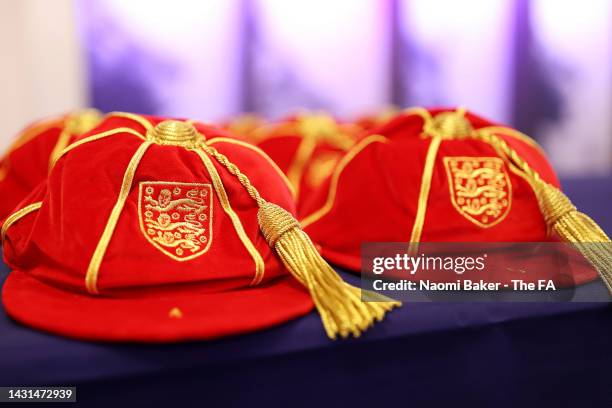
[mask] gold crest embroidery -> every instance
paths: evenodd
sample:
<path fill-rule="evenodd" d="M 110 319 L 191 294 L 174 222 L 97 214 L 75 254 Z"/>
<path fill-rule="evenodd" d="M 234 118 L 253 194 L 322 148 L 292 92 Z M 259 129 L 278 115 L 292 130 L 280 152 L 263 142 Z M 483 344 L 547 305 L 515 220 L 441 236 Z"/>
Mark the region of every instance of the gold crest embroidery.
<path fill-rule="evenodd" d="M 451 202 L 458 212 L 473 223 L 483 228 L 490 227 L 499 223 L 506 217 L 511 207 L 512 193 L 512 187 L 502 159 L 495 157 L 445 157 L 444 162 L 448 179 Z"/>
<path fill-rule="evenodd" d="M 178 261 L 184 261 L 196 258 L 209 250 L 212 240 L 212 188 L 210 184 L 166 182 L 140 182 L 139 187 L 139 193 L 138 212 L 141 231 L 149 242 L 155 247 L 168 256 Z"/>

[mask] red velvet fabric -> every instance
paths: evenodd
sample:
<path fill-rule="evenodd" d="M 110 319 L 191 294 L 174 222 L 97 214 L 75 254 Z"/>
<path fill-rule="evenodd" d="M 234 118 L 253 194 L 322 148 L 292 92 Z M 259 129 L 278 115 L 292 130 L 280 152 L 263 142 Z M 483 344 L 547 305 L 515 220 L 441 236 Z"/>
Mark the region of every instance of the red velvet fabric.
<path fill-rule="evenodd" d="M 415 222 L 424 167 L 431 137 L 422 137 L 424 121 L 418 114 L 401 114 L 370 133 L 384 136 L 384 140 L 373 141 L 360 150 L 342 171 L 336 169 L 339 175 L 337 187 L 334 192 L 330 179 L 316 192 L 302 213 L 308 215 L 301 218 L 307 232 L 326 258 L 337 265 L 356 271 L 360 270 L 360 245 L 364 242 L 408 242 Z M 545 242 L 552 239 L 549 235 L 535 195 L 529 183 L 509 169 L 506 162 L 503 167 L 510 181 L 512 198 L 504 217 L 497 224 L 484 227 L 477 225 L 456 209 L 452 201 L 448 177 L 444 162 L 444 157 L 499 157 L 494 149 L 486 143 L 474 138 L 443 140 L 435 160 L 420 242 Z M 497 132 L 511 146 L 549 183 L 560 186 L 557 177 L 541 150 L 507 133 Z M 468 112 L 466 116 L 474 129 L 496 125 L 490 121 Z M 597 274 L 592 270 L 578 272 L 577 284 L 594 279 Z M 329 197 L 333 197 L 331 208 L 320 217 L 309 216 L 325 206 Z M 429 112 L 434 116 L 449 109 L 433 109 Z M 373 140 L 371 136 L 363 139 L 361 143 Z"/>
<path fill-rule="evenodd" d="M 242 224 L 245 232 L 265 262 L 265 273 L 260 285 L 249 286 L 255 275 L 255 263 L 236 232 L 213 187 L 212 178 L 197 154 L 179 146 L 153 145 L 146 151 L 135 172 L 130 191 L 101 264 L 98 277 L 99 296 L 89 294 L 85 286 L 85 275 L 92 256 L 118 197 L 128 163 L 143 141 L 127 132 L 83 144 L 64 155 L 51 171 L 48 181 L 29 196 L 22 205 L 42 200 L 41 208 L 19 220 L 9 229 L 5 243 L 5 260 L 14 269 L 3 290 L 3 301 L 8 314 L 31 326 L 67 336 L 93 340 L 158 342 L 214 338 L 261 329 L 302 315 L 312 310 L 312 302 L 307 292 L 291 277 L 259 231 L 256 204 L 236 178 L 211 157 L 227 193 L 229 202 Z M 142 228 L 139 204 L 143 205 L 139 189 L 151 182 L 162 182 L 180 187 L 180 183 L 209 184 L 212 228 L 206 232 L 210 245 L 207 251 L 192 259 L 179 261 L 167 255 L 147 239 L 147 228 Z M 245 173 L 264 198 L 295 213 L 295 206 L 289 189 L 273 167 L 260 153 L 230 141 L 219 141 L 213 146 Z M 144 134 L 144 127 L 134 120 L 111 116 L 85 137 L 120 127 L 127 127 Z M 229 135 L 220 128 L 195 123 L 196 128 L 208 138 Z M 180 318 L 169 316 L 171 308 L 178 308 L 182 314 Z M 146 117 L 154 125 L 164 118 Z"/>
<path fill-rule="evenodd" d="M 314 140 L 314 149 L 304 158 L 304 163 L 301 169 L 298 163 L 300 159 L 298 153 L 301 145 L 306 142 L 307 136 L 300 127 L 300 122 L 309 119 L 309 115 L 296 115 L 278 123 L 260 127 L 249 136 L 253 142 L 271 157 L 284 173 L 288 175 L 296 191 L 297 211 L 299 217 L 305 215 L 304 208 L 308 208 L 311 200 L 315 193 L 329 179 L 336 164 L 348 149 L 363 136 L 363 128 L 357 125 L 340 122 L 330 117 L 323 117 L 331 121 L 329 125 L 333 126 L 336 133 L 343 135 L 337 138 L 315 135 L 311 136 Z M 291 175 L 292 168 L 297 166 L 298 170 L 295 174 L 296 178 Z"/>
<path fill-rule="evenodd" d="M 46 178 L 48 173 L 50 156 L 64 127 L 65 117 L 43 120 L 34 123 L 25 128 L 16 138 L 12 145 L 0 161 L 0 220 L 4 219 L 26 195 Z"/>
<path fill-rule="evenodd" d="M 67 114 L 53 119 L 46 119 L 35 122 L 25 128 L 16 138 L 12 146 L 0 161 L 0 221 L 10 214 L 15 207 L 21 200 L 47 177 L 50 165 L 51 155 L 66 124 L 71 114 Z M 236 138 L 239 137 L 215 125 L 196 122 L 196 126 L 200 132 L 205 133 L 208 138 L 221 137 L 231 137 Z M 119 126 L 128 120 L 139 131 L 146 133 L 145 129 L 137 121 L 109 114 L 107 118 L 110 124 L 115 123 Z M 92 134 L 91 130 L 83 135 L 70 134 L 69 144 L 79 138 Z M 153 125 L 164 119 L 150 116 L 143 119 L 150 121 Z"/>

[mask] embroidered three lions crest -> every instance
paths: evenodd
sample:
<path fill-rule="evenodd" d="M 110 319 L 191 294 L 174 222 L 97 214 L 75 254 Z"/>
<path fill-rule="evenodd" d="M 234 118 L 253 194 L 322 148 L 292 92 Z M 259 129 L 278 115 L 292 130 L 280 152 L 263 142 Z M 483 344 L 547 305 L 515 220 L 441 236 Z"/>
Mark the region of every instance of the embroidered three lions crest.
<path fill-rule="evenodd" d="M 447 174 L 451 201 L 456 210 L 467 219 L 479 226 L 485 228 L 498 224 L 506 217 L 511 207 L 512 193 L 511 184 L 503 160 L 496 157 L 445 157 L 444 162 Z"/>
<path fill-rule="evenodd" d="M 166 182 L 141 182 L 139 186 L 139 220 L 142 233 L 151 244 L 169 257 L 179 261 L 186 261 L 197 257 L 208 251 L 212 241 L 212 189 L 210 184 Z"/>

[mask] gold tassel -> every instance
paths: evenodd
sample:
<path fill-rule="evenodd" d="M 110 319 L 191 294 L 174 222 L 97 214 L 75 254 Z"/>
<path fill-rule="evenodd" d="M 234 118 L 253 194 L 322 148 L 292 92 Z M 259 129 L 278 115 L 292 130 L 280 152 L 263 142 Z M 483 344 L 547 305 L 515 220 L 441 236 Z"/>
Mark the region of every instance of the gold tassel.
<path fill-rule="evenodd" d="M 376 321 L 382 320 L 386 312 L 401 305 L 400 301 L 392 301 L 374 292 L 364 291 L 363 295 L 371 302 L 363 302 L 361 298 L 361 290 L 346 283 L 342 279 L 318 253 L 309 237 L 301 228 L 298 221 L 287 211 L 272 203 L 266 202 L 261 204 L 258 213 L 258 219 L 261 230 L 270 246 L 274 248 L 286 267 L 298 281 L 307 288 L 320 315 L 327 334 L 331 339 L 336 339 L 339 334 L 343 339 L 351 334 L 357 337 Z"/>
<path fill-rule="evenodd" d="M 308 236 L 301 228 L 300 224 L 288 211 L 277 205 L 264 200 L 245 174 L 224 155 L 211 146 L 201 142 L 200 146 L 204 152 L 213 157 L 239 180 L 249 195 L 258 205 L 258 222 L 263 235 L 268 243 L 276 252 L 292 275 L 308 290 L 319 313 L 328 337 L 335 340 L 338 336 L 345 338 L 351 335 L 357 337 L 376 321 L 382 320 L 386 312 L 396 307 L 401 306 L 401 302 L 390 300 L 386 297 L 375 292 L 362 290 L 346 283 L 319 254 Z"/>
<path fill-rule="evenodd" d="M 548 228 L 553 230 L 562 240 L 573 244 L 590 263 L 595 267 L 609 291 L 612 295 L 612 242 L 603 230 L 587 215 L 578 211 L 566 195 L 557 188 L 541 179 L 540 175 L 511 147 L 500 137 L 490 131 L 481 129 L 474 132 L 471 136 L 484 141 L 492 146 L 502 157 L 506 157 L 510 164 L 529 181 L 536 195 L 542 213 Z"/>
<path fill-rule="evenodd" d="M 538 179 L 536 186 L 536 193 L 540 202 L 540 206 L 546 222 L 556 233 L 559 237 L 568 242 L 576 244 L 577 249 L 582 253 L 597 270 L 612 295 L 612 243 L 604 231 L 587 215 L 578 211 L 565 194 L 555 187 Z"/>

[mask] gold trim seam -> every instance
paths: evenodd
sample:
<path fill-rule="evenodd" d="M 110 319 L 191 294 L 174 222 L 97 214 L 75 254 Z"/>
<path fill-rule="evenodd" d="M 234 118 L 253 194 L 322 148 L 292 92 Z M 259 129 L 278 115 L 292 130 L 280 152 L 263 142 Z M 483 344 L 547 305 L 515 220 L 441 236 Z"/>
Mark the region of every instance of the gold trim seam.
<path fill-rule="evenodd" d="M 63 151 L 69 144 L 70 139 L 72 135 L 65 126 L 60 134 L 52 151 L 49 158 L 49 164 L 48 162 L 49 172 L 53 167 L 54 163 L 55 163 Z"/>
<path fill-rule="evenodd" d="M 401 115 L 408 116 L 415 115 L 421 117 L 424 121 L 428 123 L 432 121 L 434 119 L 433 118 L 430 112 L 426 109 L 422 107 L 413 107 L 405 109 L 401 113 Z"/>
<path fill-rule="evenodd" d="M 211 160 L 205 152 L 198 149 L 191 150 L 198 155 L 211 177 L 214 189 L 224 211 L 229 217 L 239 238 L 255 263 L 255 275 L 250 284 L 255 285 L 259 284 L 263 278 L 265 273 L 265 265 L 262 256 L 257 250 L 252 242 L 247 235 L 241 222 L 238 216 L 233 209 L 228 198 L 227 194 L 218 172 Z"/>
<path fill-rule="evenodd" d="M 274 123 L 264 124 L 254 129 L 249 136 L 249 139 L 258 144 L 269 139 L 291 136 L 287 133 L 293 133 L 297 132 L 297 127 L 295 123 L 287 123 L 281 122 L 279 123 Z"/>
<path fill-rule="evenodd" d="M 1 231 L 1 238 L 3 242 L 4 240 L 9 228 L 16 222 L 28 214 L 41 208 L 42 202 L 43 201 L 39 201 L 28 205 L 19 210 L 18 210 L 13 213 L 8 217 L 7 217 L 2 226 Z"/>
<path fill-rule="evenodd" d="M 483 131 L 497 133 L 514 138 L 527 144 L 532 147 L 538 149 L 541 153 L 545 154 L 544 149 L 531 137 L 515 129 L 500 125 L 493 125 L 480 128 L 473 130 L 476 132 Z M 404 115 L 419 115 L 426 123 L 434 119 L 426 108 L 419 107 L 406 108 L 402 113 Z"/>
<path fill-rule="evenodd" d="M 420 242 L 426 214 L 428 198 L 430 192 L 434 166 L 442 139 L 443 138 L 434 135 L 429 145 L 423 170 L 417 207 L 417 211 L 410 238 L 410 243 L 412 244 Z"/>
<path fill-rule="evenodd" d="M 338 180 L 344 168 L 354 157 L 347 158 L 354 149 L 356 155 L 358 151 L 366 147 L 368 143 L 362 146 L 359 142 L 356 146 L 345 155 L 334 172 L 327 200 L 324 206 L 302 219 L 301 224 L 303 228 L 308 226 L 317 221 L 331 211 L 335 201 Z M 419 240 L 422 233 L 426 209 L 421 210 L 419 215 L 418 209 L 423 207 L 422 201 L 427 201 L 423 197 L 424 193 L 423 188 L 427 190 L 426 195 L 428 196 L 431 180 L 429 177 L 429 186 L 423 186 L 425 171 L 422 178 L 417 214 L 411 235 L 411 242 L 419 242 L 413 240 L 418 236 Z M 498 131 L 503 134 L 517 139 L 537 148 L 543 152 L 542 148 L 528 136 L 520 132 L 513 129 L 500 126 L 493 126 L 479 129 L 475 131 Z M 427 109 L 419 107 L 405 109 L 401 114 L 408 115 L 418 115 L 426 122 L 433 120 L 433 118 Z M 373 135 L 362 140 L 362 144 L 371 137 L 378 135 Z M 421 217 L 423 222 L 417 223 L 417 222 Z M 433 176 L 433 162 L 431 171 Z M 387 139 L 382 136 L 384 139 L 386 143 Z M 510 168 L 514 173 L 514 168 Z M 528 178 L 521 176 L 526 180 Z M 433 160 L 435 163 L 435 156 Z"/>
<path fill-rule="evenodd" d="M 77 111 L 72 113 L 65 119 L 62 130 L 49 157 L 48 164 L 48 170 L 52 170 L 52 165 L 61 153 L 70 143 L 72 137 L 74 136 L 81 135 L 95 128 L 102 120 L 100 112 L 94 109 L 88 109 Z"/>
<path fill-rule="evenodd" d="M 301 137 L 300 142 L 293 158 L 292 162 L 287 171 L 287 177 L 292 185 L 294 186 L 296 193 L 296 199 L 299 197 L 301 180 L 302 180 L 306 165 L 308 161 L 312 156 L 316 148 L 316 140 L 312 137 L 309 136 L 305 137 Z"/>
<path fill-rule="evenodd" d="M 302 228 L 305 228 L 329 213 L 333 207 L 335 202 L 339 180 L 342 173 L 348 164 L 364 149 L 371 144 L 376 142 L 387 143 L 388 139 L 381 135 L 370 135 L 359 142 L 346 153 L 339 162 L 331 178 L 330 186 L 326 202 L 319 209 L 304 217 L 300 222 Z"/>
<path fill-rule="evenodd" d="M 17 135 L 6 151 L 0 158 L 0 182 L 5 179 L 9 172 L 9 163 L 6 161 L 10 154 L 19 148 L 31 141 L 44 132 L 55 127 L 61 128 L 65 122 L 66 119 L 61 117 L 52 117 L 35 123 L 19 133 Z"/>
<path fill-rule="evenodd" d="M 22 131 L 16 138 L 10 146 L 5 156 L 32 140 L 44 132 L 55 127 L 62 128 L 67 119 L 66 117 L 58 116 L 45 119 L 34 124 Z"/>
<path fill-rule="evenodd" d="M 132 157 L 125 171 L 119 195 L 108 219 L 104 230 L 99 240 L 95 250 L 90 260 L 85 279 L 85 284 L 87 291 L 91 294 L 99 294 L 97 284 L 100 266 L 114 232 L 128 196 L 130 192 L 134 176 L 137 168 L 146 151 L 153 143 L 146 141 L 140 145 Z"/>
<path fill-rule="evenodd" d="M 133 113 L 114 111 L 116 112 L 111 112 L 106 116 L 107 118 L 114 117 L 124 118 L 132 120 L 137 123 L 144 127 L 147 132 L 153 129 L 154 127 L 148 120 L 140 115 L 134 114 Z"/>
<path fill-rule="evenodd" d="M 61 151 L 61 152 L 51 165 L 51 167 L 54 167 L 58 160 L 62 157 L 67 153 L 76 148 L 82 145 L 111 136 L 121 133 L 127 133 L 138 137 L 143 140 L 146 140 L 145 136 L 134 130 L 130 128 L 121 127 L 96 134 L 92 135 L 73 143 Z"/>

